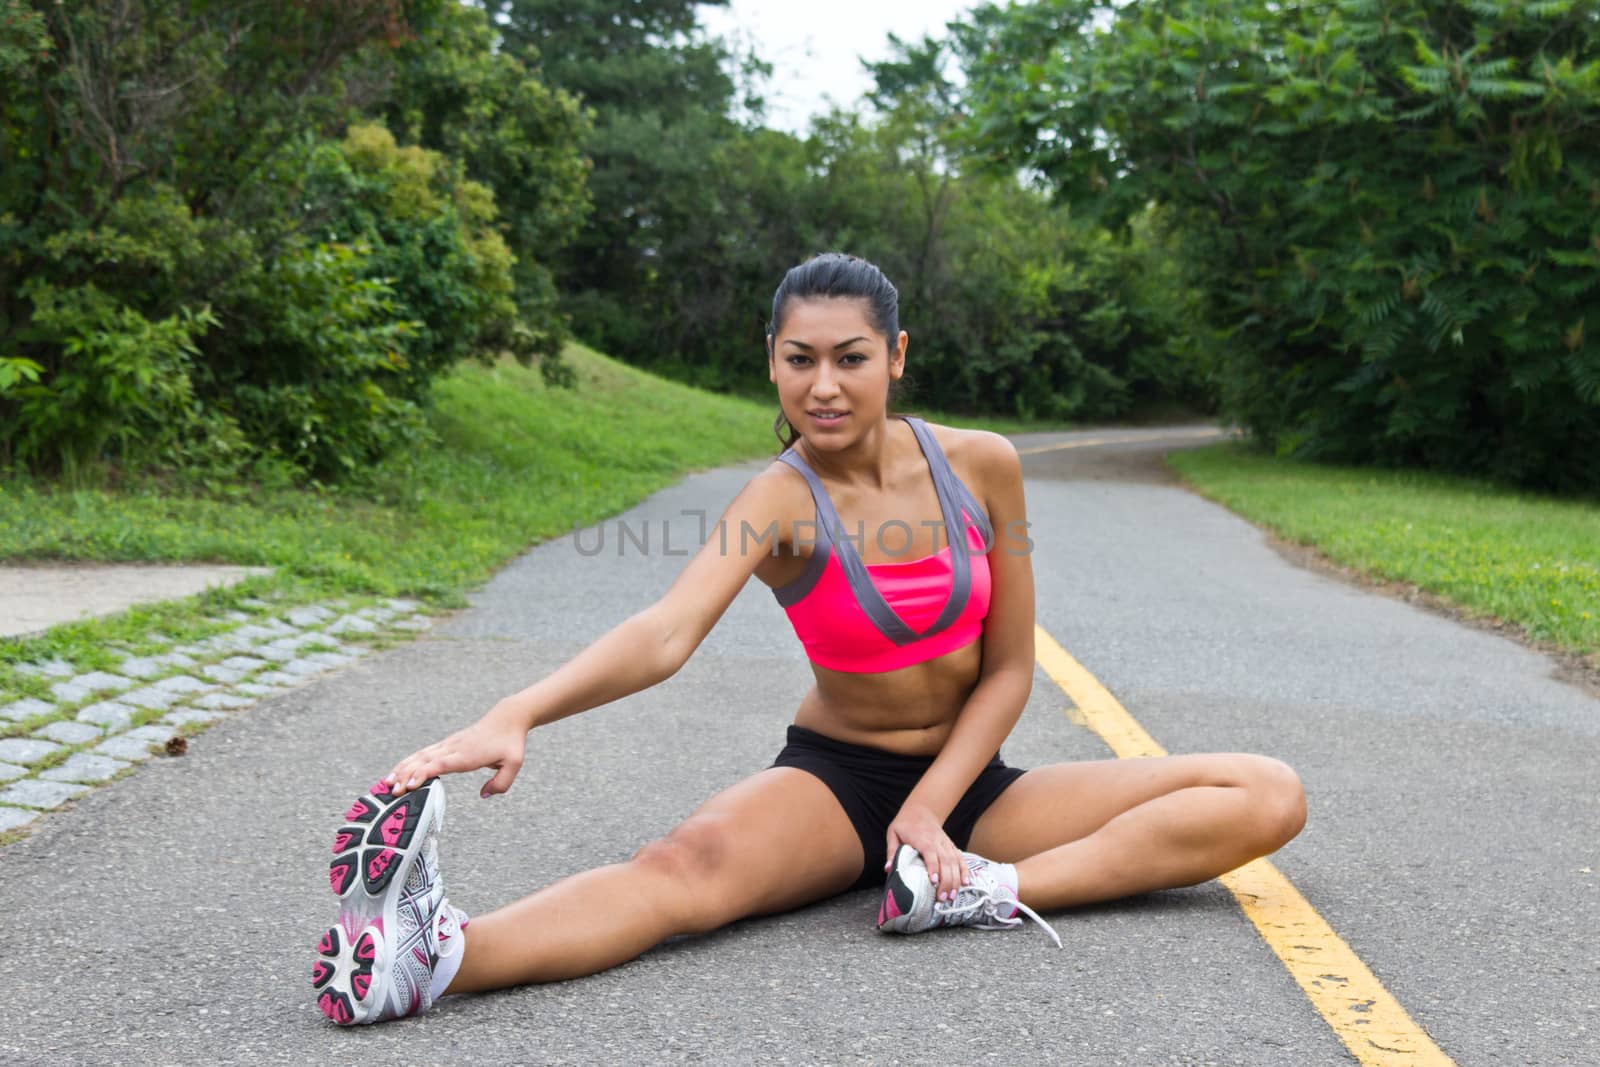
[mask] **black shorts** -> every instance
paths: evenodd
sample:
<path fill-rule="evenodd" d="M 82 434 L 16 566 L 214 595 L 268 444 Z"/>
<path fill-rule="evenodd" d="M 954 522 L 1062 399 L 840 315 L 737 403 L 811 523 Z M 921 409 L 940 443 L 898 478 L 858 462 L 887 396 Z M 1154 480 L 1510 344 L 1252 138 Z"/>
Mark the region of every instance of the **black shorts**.
<path fill-rule="evenodd" d="M 853 889 L 883 885 L 887 830 L 908 795 L 932 763 L 933 757 L 906 756 L 875 748 L 843 742 L 792 724 L 787 731 L 787 743 L 774 762 L 773 767 L 795 767 L 815 775 L 831 790 L 856 829 L 864 851 L 863 869 Z M 997 753 L 981 771 L 945 821 L 944 830 L 958 848 L 965 849 L 977 820 L 1008 786 L 1025 773 L 1023 769 L 1007 766 Z"/>

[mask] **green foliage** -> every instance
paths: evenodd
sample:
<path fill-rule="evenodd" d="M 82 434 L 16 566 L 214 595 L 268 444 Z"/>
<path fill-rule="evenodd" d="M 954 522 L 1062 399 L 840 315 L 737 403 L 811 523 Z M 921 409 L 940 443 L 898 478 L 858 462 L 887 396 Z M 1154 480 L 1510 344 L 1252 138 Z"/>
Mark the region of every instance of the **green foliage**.
<path fill-rule="evenodd" d="M 1171 0 L 1113 7 L 1077 0 L 978 10 L 958 36 L 972 84 L 968 146 L 1002 166 L 1027 168 L 1082 214 L 1121 224 L 1157 201 L 1183 232 L 1182 247 L 1228 355 L 1218 364 L 1227 408 L 1280 453 L 1482 472 L 1528 484 L 1571 488 L 1600 486 L 1600 347 L 1585 335 L 1600 318 L 1600 141 L 1589 134 L 1600 112 L 1600 22 L 1595 5 L 1346 0 L 1314 5 Z"/>
<path fill-rule="evenodd" d="M 419 407 L 405 395 L 408 365 L 401 348 L 416 329 L 415 321 L 398 317 L 394 291 L 386 281 L 371 276 L 366 247 L 335 244 L 303 247 L 279 258 L 233 292 L 239 312 L 258 323 L 257 330 L 237 342 L 238 362 L 218 370 L 220 389 L 253 440 L 270 443 L 272 452 L 298 469 L 326 479 L 345 475 L 397 445 L 422 440 Z"/>
<path fill-rule="evenodd" d="M 960 119 L 942 45 L 925 41 L 874 67 L 876 114 L 864 117 L 840 110 L 817 121 L 804 139 L 768 129 L 735 130 L 715 142 L 708 162 L 697 162 L 692 139 L 655 167 L 682 166 L 684 171 L 658 190 L 678 223 L 653 225 L 644 265 L 623 289 L 579 290 L 572 300 L 579 329 L 604 338 L 621 355 L 704 387 L 762 394 L 768 390 L 763 335 L 770 295 L 785 270 L 816 252 L 841 248 L 882 265 L 901 291 L 901 320 L 914 339 L 905 402 L 953 411 L 981 411 L 1054 418 L 1101 418 L 1121 415 L 1137 404 L 1176 397 L 1205 408 L 1211 403 L 1209 369 L 1184 320 L 1193 303 L 1165 256 L 1168 237 L 1155 220 L 1120 239 L 1073 221 L 1067 212 L 1010 178 L 966 173 L 948 141 Z"/>
<path fill-rule="evenodd" d="M 198 351 L 196 337 L 219 322 L 208 308 L 186 309 L 154 322 L 91 285 L 61 291 L 37 281 L 26 295 L 34 303 L 33 331 L 58 346 L 62 357 L 57 371 L 46 380 L 12 385 L 10 390 L 19 418 L 7 436 L 24 462 L 52 452 L 70 482 L 112 442 L 118 451 L 156 460 L 198 428 L 203 430 L 189 374 Z"/>
<path fill-rule="evenodd" d="M 341 478 L 395 447 L 423 440 L 420 415 L 431 381 L 460 358 L 510 352 L 525 360 L 551 350 L 561 325 L 551 308 L 543 242 L 559 242 L 581 217 L 583 165 L 576 148 L 582 122 L 574 102 L 541 86 L 517 61 L 500 57 L 483 15 L 450 0 L 311 0 L 294 4 L 218 4 L 203 0 L 92 0 L 71 4 L 0 0 L 0 362 L 0 462 L 17 461 L 46 472 L 173 464 L 212 484 L 243 475 Z M 466 163 L 429 148 L 399 146 L 384 128 L 360 122 L 361 113 L 386 109 L 446 128 Z M 503 231 L 492 188 L 464 173 L 474 165 L 518 195 L 527 211 Z M 506 234 L 526 245 L 520 265 Z M 432 33 L 430 51 L 412 41 Z"/>
<path fill-rule="evenodd" d="M 589 209 L 587 181 L 590 165 L 578 149 L 592 128 L 575 97 L 545 84 L 530 71 L 528 63 L 500 47 L 498 35 L 481 8 L 457 3 L 446 5 L 394 52 L 394 87 L 383 110 L 388 126 L 407 141 L 432 149 L 462 164 L 468 177 L 491 188 L 499 213 L 499 227 L 514 258 L 515 299 L 521 316 L 510 347 L 520 358 L 541 357 L 548 373 L 558 374 L 560 348 L 564 333 L 552 264 L 554 252 L 574 239 Z"/>
<path fill-rule="evenodd" d="M 695 0 L 490 0 L 486 4 L 511 53 L 527 63 L 548 84 L 580 98 L 594 120 L 583 147 L 592 165 L 588 186 L 593 207 L 584 227 L 557 260 L 557 276 L 577 333 L 597 348 L 643 362 L 686 353 L 674 320 L 694 314 L 701 302 L 673 303 L 704 275 L 706 261 L 726 251 L 736 235 L 720 220 L 714 162 L 741 130 L 730 115 L 738 97 L 727 47 L 699 32 Z"/>

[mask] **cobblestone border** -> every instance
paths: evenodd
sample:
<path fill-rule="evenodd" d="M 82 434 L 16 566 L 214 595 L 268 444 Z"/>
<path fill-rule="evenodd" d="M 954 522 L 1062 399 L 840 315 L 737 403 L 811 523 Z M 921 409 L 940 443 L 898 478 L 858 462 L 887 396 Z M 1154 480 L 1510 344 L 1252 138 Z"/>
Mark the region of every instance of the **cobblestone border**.
<path fill-rule="evenodd" d="M 125 657 L 115 671 L 80 671 L 62 659 L 15 666 L 16 673 L 48 680 L 49 700 L 0 691 L 0 724 L 21 725 L 0 739 L 0 836 L 25 829 L 45 814 L 125 772 L 176 742 L 176 738 L 371 653 L 370 643 L 398 631 L 422 631 L 433 624 L 414 601 L 391 599 L 350 611 L 346 599 L 296 607 L 275 616 L 271 603 L 254 599 L 241 604 L 263 613 L 232 612 L 213 621 L 235 626 L 189 645 L 175 645 L 156 655 Z"/>

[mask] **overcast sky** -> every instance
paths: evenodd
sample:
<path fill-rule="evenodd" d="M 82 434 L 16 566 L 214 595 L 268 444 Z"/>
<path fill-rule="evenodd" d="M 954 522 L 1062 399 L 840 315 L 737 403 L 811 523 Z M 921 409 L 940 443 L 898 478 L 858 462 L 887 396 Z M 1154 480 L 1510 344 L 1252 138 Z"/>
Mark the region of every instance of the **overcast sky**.
<path fill-rule="evenodd" d="M 741 31 L 753 38 L 757 54 L 773 66 L 773 76 L 767 88 L 767 125 L 797 133 L 803 132 L 811 117 L 826 110 L 829 97 L 842 104 L 852 103 L 870 86 L 870 78 L 861 70 L 860 57 L 878 60 L 887 57 L 887 36 L 891 31 L 907 41 L 919 41 L 924 34 L 944 35 L 944 24 L 976 4 L 979 0 L 732 0 L 727 8 L 701 7 L 702 22 L 713 34 L 732 35 Z"/>

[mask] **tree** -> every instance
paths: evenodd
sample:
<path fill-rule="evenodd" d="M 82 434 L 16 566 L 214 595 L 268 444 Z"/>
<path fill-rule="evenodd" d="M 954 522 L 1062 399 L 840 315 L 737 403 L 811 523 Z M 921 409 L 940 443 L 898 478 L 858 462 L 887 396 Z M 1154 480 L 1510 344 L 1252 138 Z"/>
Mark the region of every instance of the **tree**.
<path fill-rule="evenodd" d="M 1249 0 L 1162 0 L 1126 6 L 1054 0 L 976 12 L 957 36 L 971 82 L 970 146 L 998 167 L 1029 170 L 1077 210 L 1120 224 L 1154 201 L 1180 226 L 1213 320 L 1231 340 L 1223 371 L 1226 406 L 1280 453 L 1482 472 L 1532 485 L 1577 489 L 1600 487 L 1600 470 L 1585 457 L 1600 453 L 1600 349 L 1589 336 L 1600 315 L 1600 55 L 1600 15 L 1595 4 L 1339 0 L 1307 6 Z"/>

